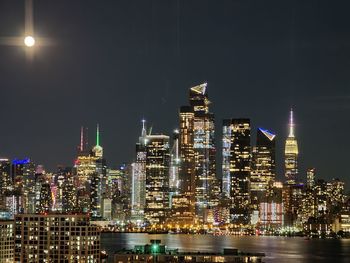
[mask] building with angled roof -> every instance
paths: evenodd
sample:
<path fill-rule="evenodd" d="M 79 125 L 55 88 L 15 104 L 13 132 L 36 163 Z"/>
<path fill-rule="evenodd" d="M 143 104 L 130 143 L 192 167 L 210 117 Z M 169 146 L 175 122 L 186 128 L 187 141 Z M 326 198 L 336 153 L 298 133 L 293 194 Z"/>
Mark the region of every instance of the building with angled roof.
<path fill-rule="evenodd" d="M 216 175 L 216 158 L 215 135 L 214 114 L 209 111 L 210 102 L 208 96 L 207 87 L 207 83 L 204 83 L 190 88 L 189 97 L 190 106 L 191 106 L 194 114 L 193 123 L 193 141 L 194 159 L 195 181 L 195 200 L 196 214 L 197 218 L 200 222 L 204 222 L 205 209 L 216 206 L 218 203 L 218 198 L 220 191 L 220 189 Z"/>
<path fill-rule="evenodd" d="M 275 148 L 275 141 L 276 135 L 266 129 L 258 128 L 257 131 L 257 138 L 256 145 L 253 149 L 252 154 L 252 167 L 250 180 L 251 186 L 252 201 L 253 209 L 256 210 L 260 202 L 271 193 L 275 179 L 276 175 Z"/>

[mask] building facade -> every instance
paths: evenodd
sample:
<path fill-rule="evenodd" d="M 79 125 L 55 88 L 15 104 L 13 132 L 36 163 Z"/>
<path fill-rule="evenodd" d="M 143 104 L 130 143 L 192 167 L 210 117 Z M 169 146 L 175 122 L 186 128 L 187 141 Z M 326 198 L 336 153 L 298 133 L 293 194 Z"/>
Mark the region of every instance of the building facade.
<path fill-rule="evenodd" d="M 89 219 L 89 215 L 40 214 L 20 214 L 15 216 L 15 262 L 19 263 L 30 262 L 71 262 L 100 263 L 100 230 L 95 226 L 90 225 Z"/>
<path fill-rule="evenodd" d="M 15 246 L 14 237 L 14 221 L 12 220 L 8 220 L 6 221 L 0 221 L 0 262 L 5 263 L 13 263 L 14 261 L 14 244 Z"/>

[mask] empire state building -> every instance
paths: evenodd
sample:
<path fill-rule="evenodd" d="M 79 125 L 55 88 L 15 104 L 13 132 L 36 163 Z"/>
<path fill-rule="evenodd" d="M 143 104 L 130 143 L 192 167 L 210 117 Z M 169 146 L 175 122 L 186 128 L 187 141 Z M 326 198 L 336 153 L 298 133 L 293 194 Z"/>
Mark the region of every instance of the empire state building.
<path fill-rule="evenodd" d="M 285 145 L 285 174 L 287 181 L 288 184 L 295 184 L 298 172 L 298 145 L 296 137 L 295 139 L 294 128 L 293 111 L 291 108 L 290 115 L 289 130 L 289 134 L 286 140 Z"/>

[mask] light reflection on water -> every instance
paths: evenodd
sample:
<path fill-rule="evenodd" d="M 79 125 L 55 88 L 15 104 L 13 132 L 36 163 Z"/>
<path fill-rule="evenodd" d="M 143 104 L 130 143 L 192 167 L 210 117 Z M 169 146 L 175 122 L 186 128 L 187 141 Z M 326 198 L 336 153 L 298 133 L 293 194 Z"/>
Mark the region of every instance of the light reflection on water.
<path fill-rule="evenodd" d="M 104 233 L 101 238 L 101 244 L 102 248 L 106 249 L 112 259 L 113 251 L 124 248 L 132 248 L 136 245 L 142 245 L 148 243 L 152 239 L 158 239 L 169 248 L 173 249 L 177 248 L 181 251 L 203 251 L 220 252 L 224 248 L 235 248 L 247 252 L 262 252 L 266 254 L 265 262 L 271 262 L 275 263 L 280 262 L 330 262 L 334 263 L 339 262 L 350 262 L 350 239 L 318 239 L 306 240 L 297 236 L 292 238 L 284 237 L 227 236 L 197 235 L 182 235 L 160 234 L 154 235 L 131 233 Z"/>

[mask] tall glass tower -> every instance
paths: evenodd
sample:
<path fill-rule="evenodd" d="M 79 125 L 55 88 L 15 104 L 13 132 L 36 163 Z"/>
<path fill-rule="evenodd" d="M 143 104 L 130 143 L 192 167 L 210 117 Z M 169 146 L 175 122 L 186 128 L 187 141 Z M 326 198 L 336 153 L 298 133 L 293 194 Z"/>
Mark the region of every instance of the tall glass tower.
<path fill-rule="evenodd" d="M 131 203 L 132 209 L 131 213 L 132 217 L 132 221 L 139 223 L 143 222 L 146 196 L 146 154 L 147 156 L 146 149 L 147 139 L 146 124 L 145 126 L 146 121 L 142 119 L 142 127 L 141 136 L 139 137 L 139 141 L 136 145 L 136 161 L 132 165 L 132 190 Z"/>
<path fill-rule="evenodd" d="M 289 134 L 286 140 L 285 145 L 285 176 L 288 184 L 295 184 L 296 182 L 297 177 L 298 173 L 298 145 L 296 137 L 295 139 L 294 128 L 295 126 L 293 118 L 293 110 L 291 109 L 290 113 L 289 130 Z"/>
<path fill-rule="evenodd" d="M 219 190 L 216 175 L 216 156 L 215 137 L 214 114 L 209 111 L 209 106 L 210 102 L 208 98 L 207 87 L 207 83 L 204 83 L 190 88 L 189 100 L 194 113 L 193 134 L 194 161 L 195 165 L 195 173 L 196 187 L 195 189 L 196 209 L 199 220 L 204 220 L 203 214 L 204 210 L 202 210 L 217 205 Z"/>
<path fill-rule="evenodd" d="M 220 189 L 216 175 L 216 154 L 215 139 L 214 114 L 209 111 L 210 102 L 208 98 L 207 83 L 204 83 L 190 88 L 189 93 L 189 106 L 181 106 L 179 115 L 180 119 L 179 150 L 180 157 L 179 188 L 181 193 L 184 194 L 189 201 L 189 205 L 187 208 L 188 215 L 195 214 L 195 218 L 200 222 L 206 221 L 206 210 L 216 206 L 218 204 L 218 200 Z"/>

